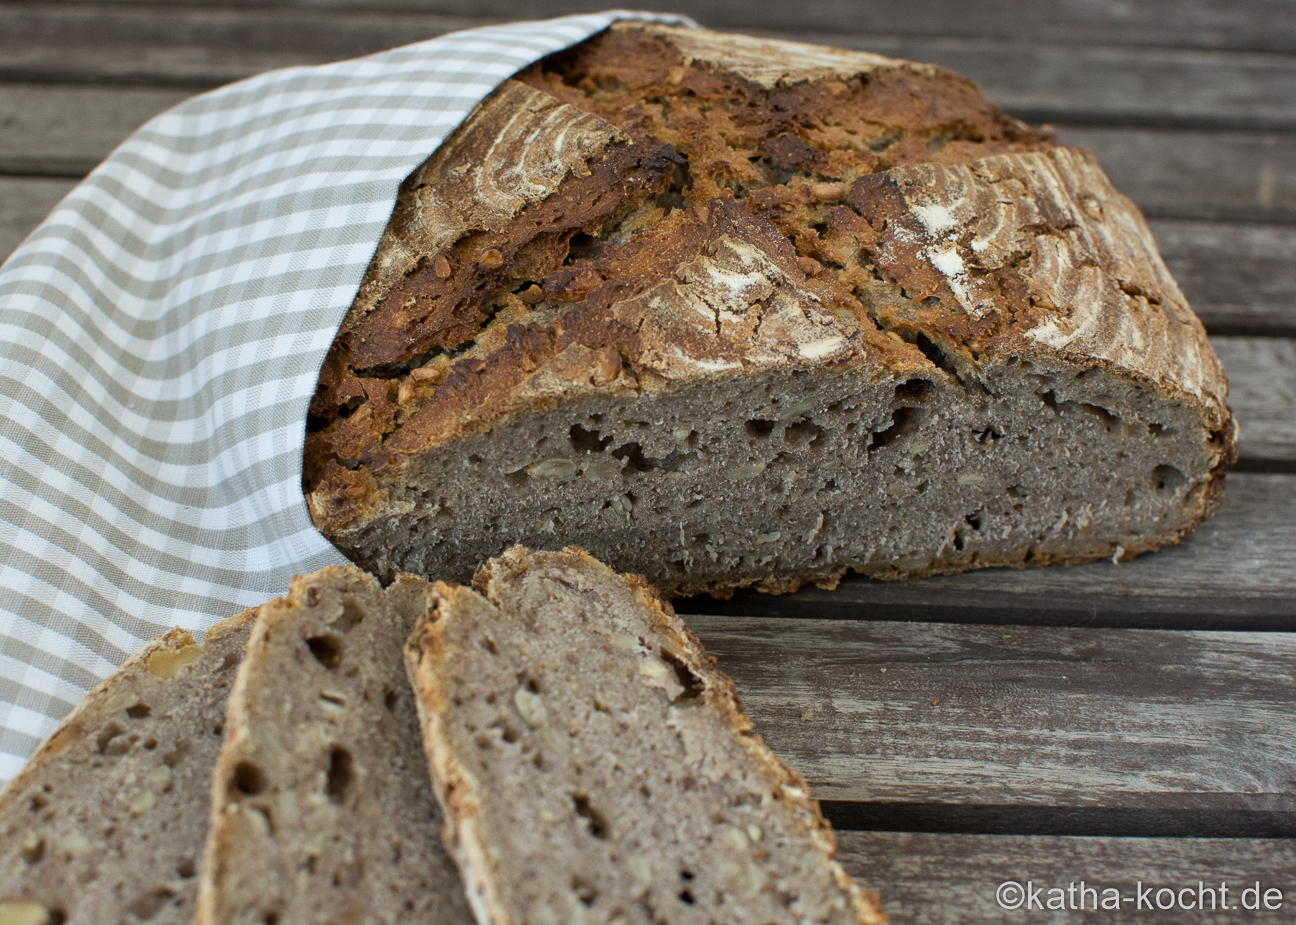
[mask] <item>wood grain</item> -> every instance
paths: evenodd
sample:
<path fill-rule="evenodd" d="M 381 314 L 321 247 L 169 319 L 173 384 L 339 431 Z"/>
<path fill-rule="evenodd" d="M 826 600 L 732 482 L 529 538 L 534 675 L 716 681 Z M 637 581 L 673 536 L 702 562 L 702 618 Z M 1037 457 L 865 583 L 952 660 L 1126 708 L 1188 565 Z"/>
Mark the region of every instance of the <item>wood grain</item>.
<path fill-rule="evenodd" d="M 874 832 L 838 832 L 839 860 L 863 886 L 879 890 L 892 925 L 992 925 L 996 923 L 1117 923 L 1164 920 L 1219 925 L 1241 921 L 1262 923 L 1289 922 L 1296 897 L 1296 842 L 1276 839 L 1197 839 L 1092 837 L 984 836 Z M 1097 889 L 1097 895 L 1085 894 L 1085 911 L 1003 909 L 996 901 L 996 890 L 1007 879 L 1047 890 L 1076 883 L 1075 905 L 1079 906 L 1079 881 Z M 1223 897 L 1227 905 L 1242 904 L 1244 891 L 1259 880 L 1261 910 L 1211 908 L 1211 899 L 1204 892 L 1205 911 L 1156 911 L 1147 905 L 1156 901 L 1156 888 L 1192 888 L 1184 903 L 1196 905 L 1199 881 L 1217 891 L 1224 882 L 1230 890 Z M 1093 908 L 1108 887 L 1131 899 L 1119 912 Z M 1263 909 L 1263 896 L 1269 888 L 1284 892 L 1281 909 Z M 1137 908 L 1139 888 L 1155 885 L 1142 909 Z"/>
<path fill-rule="evenodd" d="M 1240 424 L 1240 455 L 1248 461 L 1271 460 L 1296 461 L 1296 340 L 1285 338 L 1212 337 L 1211 343 L 1229 375 L 1230 383 L 1228 401 Z"/>
<path fill-rule="evenodd" d="M 1058 124 L 1059 138 L 1067 144 L 1090 148 L 1118 190 L 1130 196 L 1150 218 L 1193 219 L 1291 223 L 1296 220 L 1296 135 L 1281 133 L 1209 131 L 1115 127 L 1090 127 Z"/>
<path fill-rule="evenodd" d="M 87 82 L 208 88 L 274 68 L 347 59 L 482 24 L 489 20 L 473 16 L 225 7 L 120 6 L 94 3 L 33 4 L 0 2 L 0 79 Z"/>
<path fill-rule="evenodd" d="M 74 186 L 74 181 L 58 179 L 8 178 L 0 176 L 0 262 L 7 258 L 12 251 L 69 191 Z"/>
<path fill-rule="evenodd" d="M 1195 311 L 1211 333 L 1296 336 L 1296 228 L 1250 224 L 1153 220 L 1148 223 L 1164 260 Z"/>
<path fill-rule="evenodd" d="M 0 77 L 13 80 L 112 82 L 205 87 L 233 80 L 273 67 L 328 61 L 367 53 L 485 22 L 490 9 L 444 13 L 331 11 L 277 8 L 0 3 Z M 946 65 L 981 82 L 989 97 L 1024 118 L 1093 122 L 1280 129 L 1296 126 L 1296 58 L 1242 51 L 1120 46 L 1108 43 L 1086 45 L 1068 36 L 1055 44 L 979 31 L 974 37 L 888 34 L 871 30 L 852 32 L 836 21 L 828 32 L 803 25 L 755 30 L 780 37 L 849 47 Z M 518 12 L 512 6 L 494 13 L 513 19 Z M 749 29 L 751 21 L 725 26 Z"/>
<path fill-rule="evenodd" d="M 1296 11 L 1284 4 L 1250 0 L 1146 0 L 1131 5 L 1097 0 L 988 0 L 971 5 L 962 0 L 918 0 L 900 5 L 877 0 L 810 0 L 792 6 L 774 3 L 736 3 L 730 0 L 657 0 L 652 9 L 684 13 L 713 28 L 746 29 L 761 28 L 786 31 L 839 29 L 844 32 L 1012 37 L 1023 41 L 1051 40 L 1121 44 L 1288 51 L 1296 49 Z M 520 10 L 513 0 L 227 0 L 227 6 L 268 6 L 309 9 L 424 12 L 455 15 L 518 17 Z M 607 5 L 602 0 L 530 0 L 524 14 L 535 18 L 604 10 Z M 210 0 L 150 0 L 154 7 L 205 6 Z M 110 0 L 117 3 L 139 4 L 139 0 Z"/>
<path fill-rule="evenodd" d="M 1170 834 L 1266 834 L 1296 836 L 1296 686 L 1296 634 L 1163 631 L 686 616 L 685 621 L 736 682 L 757 730 L 772 748 L 808 779 L 818 799 L 863 803 L 834 808 L 844 823 L 880 828 L 920 828 L 937 818 L 942 829 L 1040 827 L 1035 815 L 1060 828 L 1098 823 L 1114 835 L 1128 827 L 1162 826 Z"/>
<path fill-rule="evenodd" d="M 1296 100 L 1290 94 L 1296 83 L 1296 59 L 1248 53 L 1070 44 L 1025 44 L 987 39 L 922 38 L 812 33 L 795 37 L 823 44 L 833 44 L 946 66 L 976 81 L 989 98 L 1014 115 L 1029 121 L 1067 121 L 1077 124 L 1286 129 L 1295 124 Z"/>
<path fill-rule="evenodd" d="M 999 569 L 899 582 L 884 582 L 852 577 L 831 592 L 809 586 L 793 594 L 773 596 L 741 591 L 728 601 L 699 597 L 677 601 L 680 612 L 848 619 L 872 619 L 1166 628 L 1296 630 L 1296 474 L 1230 473 L 1221 510 L 1180 544 L 1127 562 L 1024 570 Z"/>
<path fill-rule="evenodd" d="M 0 84 L 0 174 L 72 177 L 84 176 L 143 122 L 192 95 L 188 91 L 160 89 L 80 87 L 22 84 Z"/>

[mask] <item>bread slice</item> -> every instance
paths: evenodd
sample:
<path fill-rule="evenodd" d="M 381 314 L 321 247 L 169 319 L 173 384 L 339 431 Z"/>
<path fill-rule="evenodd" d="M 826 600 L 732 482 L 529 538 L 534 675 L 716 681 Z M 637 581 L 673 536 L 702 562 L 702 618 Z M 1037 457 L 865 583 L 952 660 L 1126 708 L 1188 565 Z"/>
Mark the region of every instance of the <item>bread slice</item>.
<path fill-rule="evenodd" d="M 348 557 L 387 578 L 401 570 L 466 582 L 479 563 L 513 542 L 550 549 L 578 543 L 617 569 L 644 573 L 666 595 L 752 586 L 780 592 L 810 581 L 830 587 L 849 569 L 880 578 L 1128 557 L 1177 541 L 1217 507 L 1235 441 L 1222 369 L 1135 206 L 1114 190 L 1092 156 L 1002 114 L 968 81 L 940 68 L 834 49 L 642 24 L 622 24 L 506 83 L 407 183 L 362 289 L 328 357 L 312 407 L 304 478 L 313 521 Z"/>
<path fill-rule="evenodd" d="M 439 812 L 429 786 L 415 708 L 402 668 L 401 647 L 417 617 L 429 609 L 427 584 L 399 579 L 388 591 L 359 569 L 333 567 L 293 580 L 288 595 L 263 605 L 229 701 L 224 744 L 211 779 L 211 826 L 196 918 L 198 925 L 306 925 L 332 923 L 469 925 L 472 920 L 454 867 L 438 839 Z"/>
<path fill-rule="evenodd" d="M 858 889 L 833 859 L 836 841 L 804 782 L 753 735 L 732 683 L 640 576 L 620 576 L 579 549 L 534 554 L 518 546 L 484 566 L 473 582 L 478 591 L 438 582 L 436 613 L 421 620 L 406 646 L 406 663 L 422 714 L 424 741 L 438 797 L 446 813 L 446 837 L 481 925 L 710 923 L 884 923 L 874 896 Z"/>
<path fill-rule="evenodd" d="M 186 631 L 174 629 L 148 644 L 87 695 L 0 794 L 0 922 L 27 925 L 93 925 L 147 921 L 153 925 L 188 925 L 192 920 L 208 825 L 211 772 L 220 748 L 226 698 L 241 659 L 255 611 L 250 610 L 210 627 L 201 646 Z"/>

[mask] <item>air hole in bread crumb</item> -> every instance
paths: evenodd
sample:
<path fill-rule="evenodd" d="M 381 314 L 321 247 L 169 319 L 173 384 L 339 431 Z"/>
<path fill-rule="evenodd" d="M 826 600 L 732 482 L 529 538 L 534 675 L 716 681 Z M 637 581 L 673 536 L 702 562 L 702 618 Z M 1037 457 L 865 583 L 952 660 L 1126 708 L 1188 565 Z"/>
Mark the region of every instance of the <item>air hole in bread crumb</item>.
<path fill-rule="evenodd" d="M 772 432 L 776 424 L 775 421 L 756 419 L 750 419 L 745 424 L 745 430 L 750 437 L 757 439 L 767 439 Z"/>
<path fill-rule="evenodd" d="M 151 713 L 151 708 L 146 704 L 140 703 L 126 709 L 126 713 L 133 719 L 142 719 L 148 717 Z"/>
<path fill-rule="evenodd" d="M 823 443 L 826 436 L 826 430 L 821 426 L 808 419 L 804 419 L 791 424 L 785 429 L 783 437 L 785 442 L 794 445 L 805 444 L 812 449 L 818 449 Z"/>
<path fill-rule="evenodd" d="M 1188 479 L 1182 472 L 1173 466 L 1162 465 L 1154 468 L 1152 472 L 1152 484 L 1159 493 L 1175 493 L 1187 483 Z"/>
<path fill-rule="evenodd" d="M 332 802 L 340 804 L 344 801 L 354 779 L 353 758 L 345 748 L 335 747 L 330 750 L 326 789 L 327 795 Z"/>
<path fill-rule="evenodd" d="M 385 708 L 390 712 L 394 712 L 396 708 L 399 698 L 398 692 L 394 689 L 388 686 L 384 686 L 384 696 L 383 700 Z"/>
<path fill-rule="evenodd" d="M 257 795 L 263 792 L 268 785 L 268 780 L 263 770 L 253 762 L 244 761 L 236 763 L 231 783 L 234 788 L 246 795 Z"/>
<path fill-rule="evenodd" d="M 177 863 L 176 870 L 177 875 L 182 879 L 189 879 L 195 877 L 197 872 L 197 867 L 195 859 L 191 858 L 183 858 Z"/>
<path fill-rule="evenodd" d="M 679 892 L 678 897 L 683 904 L 692 906 L 696 903 L 690 889 L 684 889 Z"/>
<path fill-rule="evenodd" d="M 110 722 L 102 728 L 97 737 L 97 751 L 101 754 L 106 754 L 109 746 L 113 739 L 119 736 L 124 732 L 124 728 L 119 724 L 115 722 Z"/>
<path fill-rule="evenodd" d="M 483 649 L 492 655 L 498 655 L 499 653 L 496 643 L 488 637 L 483 637 L 480 644 Z"/>
<path fill-rule="evenodd" d="M 335 670 L 340 666 L 342 650 L 342 642 L 340 638 L 331 634 L 327 634 L 306 639 L 306 644 L 317 661 L 329 670 Z"/>
<path fill-rule="evenodd" d="M 578 452 L 589 454 L 602 453 L 612 441 L 612 437 L 600 439 L 599 431 L 586 429 L 577 424 L 570 428 L 569 435 L 572 447 Z"/>
<path fill-rule="evenodd" d="M 597 900 L 600 892 L 591 884 L 586 881 L 578 875 L 574 875 L 571 879 L 570 884 L 572 890 L 586 907 L 592 906 Z"/>
<path fill-rule="evenodd" d="M 29 865 L 38 863 L 44 856 L 46 844 L 42 838 L 33 843 L 25 845 L 20 851 L 20 856 L 25 863 Z"/>
<path fill-rule="evenodd" d="M 65 925 L 68 917 L 65 911 L 60 908 L 53 908 L 48 911 L 48 915 L 49 925 Z"/>
<path fill-rule="evenodd" d="M 588 795 L 577 793 L 570 796 L 577 814 L 587 820 L 589 833 L 593 837 L 601 840 L 606 838 L 608 829 L 605 818 L 591 806 Z"/>
<path fill-rule="evenodd" d="M 127 907 L 127 911 L 139 920 L 146 921 L 155 917 L 172 898 L 174 894 L 165 887 L 159 887 L 145 893 L 137 898 Z"/>
<path fill-rule="evenodd" d="M 909 406 L 904 406 L 894 409 L 892 413 L 892 424 L 884 430 L 872 433 L 867 450 L 869 454 L 916 431 L 922 422 L 924 415 L 923 409 Z"/>
<path fill-rule="evenodd" d="M 350 631 L 364 619 L 365 613 L 361 605 L 352 598 L 344 598 L 343 611 L 340 617 L 330 625 L 343 635 Z"/>

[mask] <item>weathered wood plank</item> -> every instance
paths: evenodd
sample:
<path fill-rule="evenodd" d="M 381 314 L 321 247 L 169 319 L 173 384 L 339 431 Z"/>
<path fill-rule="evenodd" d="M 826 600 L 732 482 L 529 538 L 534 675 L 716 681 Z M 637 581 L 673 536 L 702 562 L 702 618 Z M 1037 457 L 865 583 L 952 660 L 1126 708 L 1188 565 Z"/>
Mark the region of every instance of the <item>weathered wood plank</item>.
<path fill-rule="evenodd" d="M 1238 922 L 1289 922 L 1296 899 L 1296 842 L 1285 840 L 942 835 L 877 832 L 838 832 L 839 860 L 862 885 L 880 891 L 892 925 L 991 925 L 995 923 L 1110 923 L 1166 920 L 1214 925 Z M 995 893 L 1006 880 L 1044 890 L 1030 908 L 1003 908 Z M 1175 889 L 1176 911 L 1155 909 L 1158 889 Z M 1099 908 L 1109 887 L 1123 899 L 1119 912 Z M 1066 910 L 1046 908 L 1049 898 L 1065 900 Z M 1053 887 L 1065 890 L 1075 882 L 1075 894 L 1048 894 Z M 1082 898 L 1079 892 L 1081 882 L 1097 891 Z M 1281 900 L 1269 893 L 1270 909 L 1263 902 L 1271 888 L 1284 894 Z M 1002 895 L 1009 905 L 1017 896 L 1009 886 Z M 1184 909 L 1178 909 L 1178 890 L 1191 889 L 1183 898 Z M 1260 881 L 1259 896 L 1243 893 Z M 1161 903 L 1168 906 L 1172 897 L 1161 893 Z M 1242 907 L 1242 902 L 1259 907 L 1256 911 Z M 1196 908 L 1200 896 L 1205 909 Z"/>
<path fill-rule="evenodd" d="M 1016 116 L 1032 121 L 1065 121 L 1100 125 L 1123 124 L 1289 129 L 1296 123 L 1296 101 L 1289 96 L 1296 83 L 1296 58 L 1234 52 L 1122 47 L 1061 43 L 1054 45 L 946 38 L 914 39 L 897 37 L 824 33 L 802 35 L 804 39 L 944 65 L 977 81 L 988 97 Z"/>
<path fill-rule="evenodd" d="M 1219 334 L 1296 335 L 1296 228 L 1243 224 L 1152 220 L 1149 224 L 1164 260 L 1208 330 Z"/>
<path fill-rule="evenodd" d="M 0 178 L 0 262 L 7 258 L 12 251 L 50 211 L 74 185 L 73 181 L 58 179 Z"/>
<path fill-rule="evenodd" d="M 1296 630 L 1296 474 L 1230 473 L 1221 510 L 1179 545 L 1126 562 L 1021 570 L 998 569 L 900 582 L 881 582 L 851 576 L 832 592 L 808 586 L 793 594 L 774 596 L 742 591 L 726 602 L 700 596 L 676 602 L 681 612 L 850 619 L 872 619 L 1166 628 Z"/>
<path fill-rule="evenodd" d="M 84 176 L 142 123 L 192 95 L 182 90 L 15 84 L 0 84 L 0 174 L 75 177 Z"/>
<path fill-rule="evenodd" d="M 1296 340 L 1284 338 L 1213 337 L 1211 341 L 1229 376 L 1229 402 L 1240 423 L 1240 456 L 1247 461 L 1270 460 L 1296 461 Z"/>
<path fill-rule="evenodd" d="M 757 730 L 808 782 L 844 824 L 877 828 L 923 828 L 937 820 L 942 831 L 1027 828 L 1079 825 L 1108 827 L 1107 835 L 1155 825 L 1173 829 L 1162 834 L 1296 835 L 1296 634 L 1164 631 L 691 616 L 684 619 L 737 684 Z"/>
<path fill-rule="evenodd" d="M 1284 133 L 1212 132 L 1177 129 L 1103 128 L 1058 124 L 1059 138 L 1066 144 L 1092 149 L 1117 188 L 1132 198 L 1149 218 L 1195 219 L 1293 223 L 1296 219 L 1296 135 Z"/>
<path fill-rule="evenodd" d="M 37 4 L 0 3 L 0 78 L 11 80 L 64 80 L 207 88 L 275 68 L 351 58 L 488 22 L 481 17 L 381 12 L 335 12 L 247 7 L 222 8 L 120 7 L 95 3 Z"/>
<path fill-rule="evenodd" d="M 0 75 L 8 79 L 138 82 L 208 86 L 279 66 L 324 61 L 366 53 L 487 21 L 480 18 L 424 13 L 327 12 L 286 8 L 135 7 L 76 4 L 0 4 Z M 830 31 L 774 29 L 778 36 L 847 46 L 945 64 L 981 82 L 990 97 L 1020 116 L 1056 120 L 1283 128 L 1296 128 L 1296 58 L 1234 51 L 1079 44 L 1070 38 L 1054 43 L 985 37 L 915 36 L 846 31 L 836 22 Z"/>
<path fill-rule="evenodd" d="M 652 9 L 689 14 L 712 29 L 839 30 L 843 32 L 927 35 L 989 36 L 1022 41 L 1048 40 L 1110 44 L 1175 46 L 1283 51 L 1296 50 L 1296 12 L 1289 5 L 1255 0 L 1142 0 L 1135 4 L 1088 0 L 989 0 L 970 5 L 963 0 L 918 0 L 900 5 L 879 0 L 812 0 L 794 5 L 739 3 L 728 0 L 659 0 Z M 420 11 L 444 14 L 518 17 L 520 10 L 514 0 L 251 0 L 263 6 L 365 10 Z M 606 9 L 604 0 L 530 0 L 524 14 L 535 18 Z M 151 0 L 156 6 L 207 5 L 208 0 Z"/>

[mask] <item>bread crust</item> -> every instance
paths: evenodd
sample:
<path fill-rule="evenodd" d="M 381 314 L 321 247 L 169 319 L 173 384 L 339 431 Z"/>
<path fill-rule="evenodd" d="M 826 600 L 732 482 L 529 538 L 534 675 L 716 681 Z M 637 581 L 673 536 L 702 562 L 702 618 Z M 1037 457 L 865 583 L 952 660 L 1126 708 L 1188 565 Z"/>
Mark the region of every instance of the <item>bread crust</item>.
<path fill-rule="evenodd" d="M 970 391 L 1023 361 L 1081 376 L 1090 372 L 1192 410 L 1212 437 L 1210 471 L 1175 527 L 1121 544 L 1080 542 L 1061 552 L 986 554 L 975 565 L 1022 567 L 1132 555 L 1180 540 L 1216 508 L 1237 447 L 1223 372 L 1201 326 L 1163 263 L 1141 214 L 1110 183 L 1092 156 L 1001 115 L 964 79 L 938 68 L 861 53 L 653 25 L 621 24 L 600 39 L 608 50 L 526 73 L 491 98 L 417 176 L 418 187 L 455 189 L 458 205 L 418 207 L 406 193 L 396 215 L 417 214 L 435 230 L 406 236 L 395 219 L 321 379 L 306 464 L 307 500 L 315 525 L 350 555 L 421 504 L 417 486 L 435 452 L 530 414 L 579 402 L 671 394 L 768 373 L 854 376 L 863 386 L 946 372 Z M 899 134 L 880 155 L 847 152 L 762 123 L 743 135 L 731 116 L 653 115 L 648 103 L 577 94 L 562 68 L 654 88 L 677 83 L 707 94 L 721 87 L 767 106 L 751 119 L 773 119 L 774 108 L 806 119 L 848 96 L 868 120 L 890 118 Z M 484 292 L 482 249 L 490 241 L 502 264 L 486 260 L 495 314 L 428 339 L 400 327 L 422 304 L 414 280 L 457 274 L 465 247 L 475 255 L 474 291 Z M 488 149 L 531 177 L 545 157 L 562 182 L 527 186 L 539 198 L 512 197 L 503 208 L 478 192 L 489 173 L 466 154 Z M 759 137 L 766 170 L 792 174 L 780 185 L 741 173 L 752 166 L 706 134 L 724 119 L 724 137 Z M 746 583 L 777 592 L 807 581 L 833 585 L 846 567 L 795 577 L 709 581 L 667 590 L 721 593 Z M 552 140 L 579 124 L 586 142 L 564 141 L 522 156 L 513 126 L 538 119 Z M 869 572 L 883 579 L 955 572 L 969 566 L 936 560 Z M 566 209 L 571 213 L 546 241 L 546 258 L 517 232 Z M 579 233 L 612 236 L 591 258 L 553 262 Z M 467 247 L 455 209 L 495 236 Z M 603 212 L 575 208 L 596 187 L 612 191 Z M 897 116 L 901 100 L 926 99 L 926 114 Z M 681 202 L 645 221 L 647 205 L 673 195 Z M 686 168 L 674 151 L 687 137 L 696 143 Z M 422 268 L 397 279 L 391 267 L 412 262 Z M 346 401 L 360 406 L 349 417 L 332 417 Z M 754 184 L 740 201 L 730 183 Z M 936 362 L 914 344 L 934 344 Z"/>

